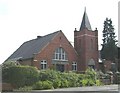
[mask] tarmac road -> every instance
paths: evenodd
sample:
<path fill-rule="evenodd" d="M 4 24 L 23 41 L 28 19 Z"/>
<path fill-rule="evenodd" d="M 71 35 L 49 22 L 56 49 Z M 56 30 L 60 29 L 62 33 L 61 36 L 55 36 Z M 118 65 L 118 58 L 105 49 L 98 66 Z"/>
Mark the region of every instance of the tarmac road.
<path fill-rule="evenodd" d="M 96 86 L 86 87 L 82 87 L 70 88 L 58 89 L 52 90 L 55 91 L 118 91 L 118 85 L 108 85 L 104 86 Z"/>
<path fill-rule="evenodd" d="M 106 85 L 104 86 L 95 86 L 85 87 L 81 87 L 67 88 L 58 89 L 46 90 L 37 90 L 31 92 L 47 93 L 120 93 L 118 87 L 120 86 L 116 85 Z"/>

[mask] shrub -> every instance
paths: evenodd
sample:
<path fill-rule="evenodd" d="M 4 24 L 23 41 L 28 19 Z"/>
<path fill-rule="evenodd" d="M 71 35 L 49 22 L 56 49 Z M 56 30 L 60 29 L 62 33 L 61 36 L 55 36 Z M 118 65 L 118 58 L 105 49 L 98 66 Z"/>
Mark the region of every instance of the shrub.
<path fill-rule="evenodd" d="M 87 86 L 91 86 L 96 84 L 96 82 L 95 82 L 97 79 L 97 73 L 92 69 L 90 68 L 86 70 L 85 74 L 77 74 L 74 72 L 64 73 L 66 72 L 62 73 L 54 70 L 48 70 L 40 71 L 39 78 L 39 80 L 44 81 L 48 80 L 52 82 L 53 83 L 53 87 L 55 88 L 66 87 L 72 87 Z M 66 85 L 63 84 L 65 83 Z"/>
<path fill-rule="evenodd" d="M 96 86 L 98 86 L 102 85 L 102 84 L 100 80 L 96 80 Z"/>
<path fill-rule="evenodd" d="M 95 81 L 91 79 L 83 79 L 82 82 L 82 86 L 91 86 L 95 85 Z"/>
<path fill-rule="evenodd" d="M 53 82 L 53 87 L 55 88 L 59 88 L 61 86 L 61 82 L 63 82 L 59 79 L 55 79 Z"/>
<path fill-rule="evenodd" d="M 87 84 L 88 86 L 92 86 L 95 85 L 95 81 L 91 79 L 89 79 Z"/>
<path fill-rule="evenodd" d="M 79 74 L 77 74 L 73 72 L 68 72 L 70 73 L 62 73 L 62 77 L 61 75 L 62 79 L 63 79 L 67 80 L 69 84 L 68 85 L 69 87 L 73 87 L 80 86 L 79 82 L 78 81 Z"/>
<path fill-rule="evenodd" d="M 72 87 L 76 87 L 80 85 L 78 81 L 79 80 L 78 75 L 79 74 L 71 73 L 69 75 L 69 80 L 68 78 L 69 84 L 69 86 Z"/>
<path fill-rule="evenodd" d="M 36 82 L 33 86 L 33 89 L 38 90 L 40 89 L 41 91 L 43 88 L 42 81 L 40 81 Z"/>
<path fill-rule="evenodd" d="M 82 86 L 82 80 L 86 78 L 83 78 L 86 76 L 83 74 L 78 74 L 78 83 L 79 83 L 78 87 L 81 86 Z"/>
<path fill-rule="evenodd" d="M 52 81 L 58 78 L 60 73 L 60 72 L 53 70 L 51 70 L 47 69 L 49 70 L 44 70 L 40 71 L 39 76 L 39 80 L 43 81 L 47 80 Z"/>
<path fill-rule="evenodd" d="M 73 72 L 65 73 L 66 72 L 62 73 L 57 71 L 52 70 L 48 70 L 40 71 L 39 78 L 39 80 L 44 81 L 48 80 L 52 82 L 53 83 L 53 87 L 55 88 L 68 87 L 72 87 L 87 86 L 91 86 L 96 84 L 95 80 L 96 81 L 97 80 L 96 77 L 96 72 L 92 69 L 87 69 L 85 73 L 86 74 L 77 74 Z"/>
<path fill-rule="evenodd" d="M 61 84 L 60 88 L 65 88 L 69 86 L 69 82 L 65 79 L 63 79 L 61 80 Z"/>
<path fill-rule="evenodd" d="M 23 86 L 25 87 L 21 87 L 17 89 L 12 90 L 15 92 L 19 91 L 20 92 L 27 92 L 32 90 L 32 87 L 30 86 Z"/>
<path fill-rule="evenodd" d="M 53 83 L 52 82 L 47 80 L 48 81 L 43 81 L 42 84 L 43 82 L 42 86 L 43 84 L 43 89 L 52 89 L 53 87 Z"/>
<path fill-rule="evenodd" d="M 82 86 L 87 86 L 88 80 L 87 79 L 83 79 L 82 82 Z"/>
<path fill-rule="evenodd" d="M 53 86 L 52 82 L 47 80 L 48 81 L 40 81 L 36 83 L 33 85 L 33 89 L 38 90 L 48 89 L 52 89 L 53 88 L 52 84 Z"/>
<path fill-rule="evenodd" d="M 95 80 L 96 74 L 97 73 L 93 70 L 95 69 L 89 68 L 85 71 L 86 78 Z"/>

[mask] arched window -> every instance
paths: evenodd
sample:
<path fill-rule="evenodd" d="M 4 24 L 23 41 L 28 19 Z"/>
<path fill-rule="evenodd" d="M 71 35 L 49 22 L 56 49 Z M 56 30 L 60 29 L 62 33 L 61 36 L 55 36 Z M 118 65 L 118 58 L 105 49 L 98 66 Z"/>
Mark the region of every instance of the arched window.
<path fill-rule="evenodd" d="M 43 70 L 47 68 L 47 61 L 46 60 L 42 60 L 41 63 L 41 69 L 43 69 Z"/>
<path fill-rule="evenodd" d="M 95 63 L 94 59 L 90 59 L 88 63 L 88 66 L 91 68 L 95 69 Z"/>
<path fill-rule="evenodd" d="M 63 48 L 60 47 L 56 49 L 54 53 L 53 60 L 57 60 L 66 61 L 68 60 L 67 55 L 67 54 Z"/>
<path fill-rule="evenodd" d="M 72 64 L 72 69 L 73 71 L 77 71 L 77 64 L 78 63 L 74 62 Z"/>

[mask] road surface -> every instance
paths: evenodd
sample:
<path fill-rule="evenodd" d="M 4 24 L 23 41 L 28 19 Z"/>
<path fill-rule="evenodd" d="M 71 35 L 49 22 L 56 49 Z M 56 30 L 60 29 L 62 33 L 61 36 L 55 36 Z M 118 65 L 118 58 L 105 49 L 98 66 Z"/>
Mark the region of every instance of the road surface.
<path fill-rule="evenodd" d="M 120 93 L 119 90 L 120 89 L 118 85 L 106 85 L 104 86 L 95 86 L 85 87 L 81 87 L 67 88 L 56 89 L 48 90 L 33 90 L 32 92 L 46 93 L 65 93 L 63 92 L 67 93 L 65 92 L 70 93 Z"/>

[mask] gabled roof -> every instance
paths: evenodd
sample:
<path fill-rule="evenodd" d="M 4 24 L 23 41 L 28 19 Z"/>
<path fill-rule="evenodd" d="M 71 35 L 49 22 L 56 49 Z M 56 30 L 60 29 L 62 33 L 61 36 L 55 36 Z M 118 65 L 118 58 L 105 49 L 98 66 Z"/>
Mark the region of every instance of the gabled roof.
<path fill-rule="evenodd" d="M 44 36 L 39 36 L 35 39 L 25 42 L 10 56 L 7 60 L 11 60 L 16 59 L 16 60 L 20 58 L 23 59 L 25 59 L 32 58 L 34 54 L 39 53 L 37 52 L 41 52 L 39 51 L 46 46 L 60 31 L 58 31 Z"/>
<path fill-rule="evenodd" d="M 86 9 L 85 9 L 83 17 L 80 28 L 79 32 L 80 31 L 81 31 L 86 28 L 89 30 L 92 30 L 91 27 L 88 17 L 86 11 Z"/>

